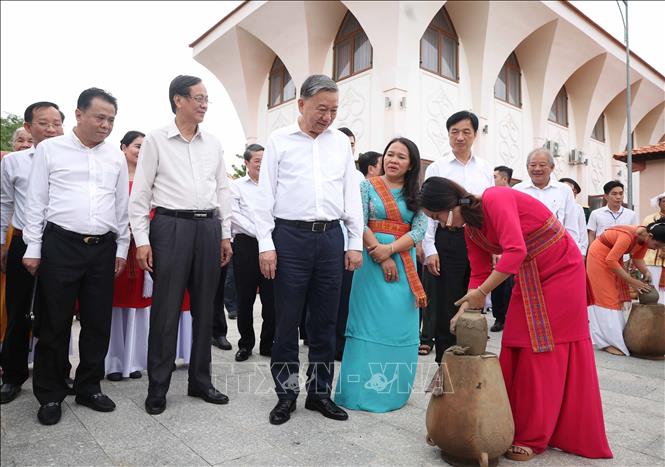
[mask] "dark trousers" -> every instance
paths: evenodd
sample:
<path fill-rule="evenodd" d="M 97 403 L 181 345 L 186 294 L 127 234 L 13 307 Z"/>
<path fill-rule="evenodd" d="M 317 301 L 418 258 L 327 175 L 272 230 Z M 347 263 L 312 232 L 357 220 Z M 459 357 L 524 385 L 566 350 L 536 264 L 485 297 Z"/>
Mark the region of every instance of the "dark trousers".
<path fill-rule="evenodd" d="M 80 362 L 76 370 L 74 389 L 77 395 L 91 395 L 101 391 L 100 382 L 104 375 L 104 361 L 109 345 L 114 280 L 115 258 L 117 245 L 112 236 L 94 245 L 85 244 L 82 240 L 57 230 L 49 222 L 43 234 L 42 257 L 38 272 L 40 297 L 39 320 L 39 339 L 36 347 L 33 374 L 33 391 L 40 403 L 61 402 L 67 393 L 65 369 L 68 365 L 68 352 L 74 306 L 78 298 L 79 304 L 80 323 L 79 346 Z"/>
<path fill-rule="evenodd" d="M 271 365 L 271 370 L 278 397 L 285 400 L 295 400 L 299 392 L 298 330 L 305 301 L 309 304 L 306 324 L 309 343 L 309 364 L 307 372 L 307 384 L 308 398 L 317 399 L 330 397 L 333 379 L 337 316 L 340 297 L 344 256 L 343 234 L 340 227 L 334 227 L 324 232 L 313 232 L 277 222 L 272 235 L 277 255 L 277 270 L 274 287 L 276 311 L 276 326 Z"/>
<path fill-rule="evenodd" d="M 513 276 L 511 276 L 503 282 L 491 292 L 492 310 L 493 315 L 497 322 L 501 323 L 505 323 L 505 319 L 511 296 L 514 284 L 514 280 Z"/>
<path fill-rule="evenodd" d="M 226 267 L 226 273 L 223 302 L 226 309 L 229 313 L 233 312 L 237 312 L 237 296 L 235 286 L 235 273 L 234 269 L 233 262 L 230 262 Z"/>
<path fill-rule="evenodd" d="M 2 347 L 2 352 L 0 356 L 0 363 L 3 369 L 3 383 L 22 385 L 29 377 L 28 364 L 30 329 L 31 323 L 27 316 L 30 307 L 34 282 L 34 278 L 25 268 L 22 263 L 22 258 L 26 250 L 26 246 L 21 237 L 15 233 L 11 241 L 7 254 L 6 287 L 7 326 Z"/>
<path fill-rule="evenodd" d="M 430 273 L 428 269 L 424 267 L 422 276 L 423 286 L 428 298 L 428 305 L 422 309 L 422 321 L 420 337 L 421 344 L 425 344 L 433 348 L 436 334 L 436 323 L 439 289 L 440 285 L 438 279 Z"/>
<path fill-rule="evenodd" d="M 463 230 L 449 230 L 438 227 L 435 238 L 435 244 L 440 261 L 440 275 L 437 279 L 437 286 L 438 290 L 436 314 L 436 335 L 435 339 L 436 355 L 436 362 L 440 363 L 445 350 L 456 344 L 456 337 L 450 333 L 450 321 L 458 311 L 458 307 L 453 304 L 467 293 L 470 276 L 470 270 L 465 239 Z"/>
<path fill-rule="evenodd" d="M 343 354 L 345 342 L 345 333 L 349 312 L 349 306 L 353 275 L 354 272 L 343 269 L 341 292 L 338 314 L 336 333 L 337 337 L 336 344 L 336 354 L 340 361 Z"/>
<path fill-rule="evenodd" d="M 221 226 L 218 219 L 186 219 L 157 214 L 150 224 L 150 242 L 153 254 L 153 277 L 154 283 L 148 344 L 148 358 L 149 394 L 158 397 L 165 396 L 170 385 L 171 371 L 176 354 L 177 334 L 183 296 L 187 287 L 190 295 L 193 339 L 189 370 L 189 385 L 198 390 L 207 390 L 211 385 L 211 372 L 210 374 L 212 325 L 215 297 L 220 284 Z"/>
<path fill-rule="evenodd" d="M 262 324 L 260 336 L 259 349 L 262 354 L 269 355 L 272 350 L 275 328 L 274 280 L 268 280 L 260 272 L 258 257 L 258 243 L 256 239 L 247 235 L 239 234 L 234 238 L 234 248 L 233 265 L 236 279 L 235 283 L 238 308 L 237 324 L 240 335 L 238 343 L 238 348 L 253 349 L 256 342 L 253 324 L 253 309 L 258 287 L 262 306 Z"/>
<path fill-rule="evenodd" d="M 229 269 L 228 265 L 221 268 L 220 275 L 219 284 L 216 292 L 213 313 L 213 321 L 212 336 L 217 337 L 226 337 L 228 329 L 224 308 L 225 300 L 227 273 Z"/>

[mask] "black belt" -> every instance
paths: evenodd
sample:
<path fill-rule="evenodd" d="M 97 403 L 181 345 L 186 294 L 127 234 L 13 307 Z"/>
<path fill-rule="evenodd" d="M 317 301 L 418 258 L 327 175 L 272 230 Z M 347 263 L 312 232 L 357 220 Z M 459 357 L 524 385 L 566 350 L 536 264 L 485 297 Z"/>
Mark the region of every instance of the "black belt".
<path fill-rule="evenodd" d="M 217 209 L 209 210 L 176 210 L 168 209 L 161 207 L 155 207 L 155 214 L 165 215 L 178 218 L 191 219 L 207 219 L 215 217 L 217 214 Z"/>
<path fill-rule="evenodd" d="M 79 240 L 88 245 L 96 245 L 103 242 L 116 239 L 116 234 L 110 231 L 102 235 L 82 234 L 70 231 L 63 228 L 58 225 L 51 222 L 47 222 L 45 229 L 45 231 L 54 231 L 76 240 Z"/>
<path fill-rule="evenodd" d="M 310 222 L 308 221 L 290 220 L 278 218 L 275 218 L 275 223 L 287 225 L 314 232 L 324 232 L 333 228 L 340 226 L 339 220 L 325 221 L 314 221 Z"/>

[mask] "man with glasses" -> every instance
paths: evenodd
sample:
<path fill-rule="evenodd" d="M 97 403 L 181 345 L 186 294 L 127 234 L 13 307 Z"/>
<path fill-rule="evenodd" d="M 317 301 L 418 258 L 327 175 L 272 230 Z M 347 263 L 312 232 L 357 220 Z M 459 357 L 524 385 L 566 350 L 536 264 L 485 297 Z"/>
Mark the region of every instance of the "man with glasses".
<path fill-rule="evenodd" d="M 456 340 L 450 331 L 450 321 L 458 309 L 454 303 L 466 294 L 470 276 L 470 270 L 463 228 L 455 228 L 448 225 L 443 226 L 430 218 L 428 229 L 423 242 L 423 246 L 427 268 L 434 280 L 426 279 L 428 297 L 434 305 L 429 307 L 425 313 L 434 314 L 435 322 L 435 336 L 436 362 L 440 363 L 445 350 L 455 344 Z M 472 147 L 475 140 L 479 123 L 476 115 L 467 111 L 461 111 L 452 115 L 446 122 L 452 154 L 438 160 L 428 166 L 425 178 L 435 176 L 444 177 L 454 181 L 474 195 L 482 195 L 485 189 L 493 186 L 493 172 L 492 167 L 472 153 Z"/>
<path fill-rule="evenodd" d="M 176 355 L 177 335 L 181 304 L 186 287 L 190 295 L 193 337 L 189 374 L 188 395 L 215 404 L 226 404 L 229 398 L 213 387 L 210 372 L 213 312 L 222 269 L 231 260 L 231 196 L 221 144 L 212 134 L 202 131 L 200 125 L 204 118 L 209 102 L 206 89 L 199 77 L 180 75 L 173 79 L 169 88 L 170 106 L 176 117 L 170 124 L 147 135 L 142 145 L 129 204 L 129 217 L 137 248 L 137 259 L 141 268 L 150 272 L 154 279 L 148 348 L 148 368 L 149 384 L 145 407 L 148 414 L 159 414 L 165 410 L 173 363 Z M 151 205 L 156 215 L 150 220 Z"/>
<path fill-rule="evenodd" d="M 34 145 L 20 151 L 12 153 L 3 158 L 1 164 L 0 226 L 1 236 L 1 261 L 2 271 L 7 273 L 6 291 L 7 303 L 7 328 L 2 347 L 0 362 L 3 369 L 3 383 L 0 389 L 0 404 L 8 403 L 15 399 L 29 375 L 28 362 L 30 331 L 30 322 L 28 317 L 35 279 L 23 266 L 22 259 L 27 247 L 22 237 L 26 221 L 26 201 L 28 182 L 36 147 L 41 141 L 63 134 L 63 126 L 64 116 L 57 105 L 50 102 L 42 101 L 34 103 L 27 107 L 24 113 L 24 125 L 21 129 L 26 133 Z M 7 231 L 11 221 L 14 229 L 8 246 Z M 71 366 L 67 358 L 64 369 L 68 380 Z"/>
<path fill-rule="evenodd" d="M 38 420 L 45 425 L 57 424 L 61 417 L 61 404 L 68 392 L 64 380 L 73 308 L 78 299 L 81 321 L 79 340 L 80 359 L 74 382 L 77 403 L 101 412 L 109 412 L 115 409 L 115 403 L 101 392 L 100 382 L 104 375 L 104 359 L 109 345 L 114 278 L 124 270 L 129 243 L 129 234 L 127 218 L 128 174 L 126 159 L 117 146 L 107 144 L 105 140 L 112 131 L 117 110 L 117 99 L 101 89 L 91 88 L 82 92 L 78 99 L 76 113 L 77 126 L 70 133 L 43 141 L 37 146 L 28 183 L 26 221 L 23 238 L 27 246 L 23 259 L 24 266 L 33 275 L 39 271 L 39 340 L 36 346 L 33 376 L 33 391 L 41 406 L 38 412 Z"/>

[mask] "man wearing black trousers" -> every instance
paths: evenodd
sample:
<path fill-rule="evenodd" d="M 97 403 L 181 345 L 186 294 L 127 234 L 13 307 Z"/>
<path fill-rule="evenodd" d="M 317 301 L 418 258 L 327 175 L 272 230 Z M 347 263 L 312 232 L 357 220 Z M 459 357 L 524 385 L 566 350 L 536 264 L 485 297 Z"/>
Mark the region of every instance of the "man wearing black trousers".
<path fill-rule="evenodd" d="M 169 100 L 175 118 L 170 124 L 147 135 L 142 145 L 129 204 L 130 221 L 137 248 L 137 259 L 141 268 L 152 273 L 154 281 L 148 345 L 148 371 L 149 383 L 145 406 L 147 412 L 154 415 L 164 412 L 176 351 L 178 322 L 185 289 L 189 290 L 193 335 L 187 395 L 215 404 L 228 404 L 228 397 L 213 387 L 211 376 L 211 344 L 214 308 L 223 306 L 216 298 L 217 291 L 224 285 L 220 282 L 221 269 L 231 260 L 230 227 L 230 193 L 221 144 L 213 135 L 201 130 L 200 126 L 208 107 L 207 91 L 200 78 L 181 75 L 173 79 L 169 87 Z M 150 221 L 151 206 L 155 206 L 155 217 Z"/>
<path fill-rule="evenodd" d="M 7 328 L 5 333 L 0 361 L 3 371 L 3 383 L 0 389 L 0 403 L 7 403 L 15 399 L 29 375 L 28 364 L 30 329 L 30 322 L 27 316 L 30 308 L 35 278 L 23 266 L 22 259 L 27 247 L 22 237 L 26 216 L 26 200 L 28 181 L 36 146 L 43 140 L 63 134 L 63 116 L 56 104 L 43 101 L 29 105 L 24 112 L 24 128 L 32 137 L 34 146 L 27 149 L 9 154 L 3 158 L 0 164 L 1 178 L 0 204 L 2 256 L 1 263 L 2 271 L 7 273 L 6 291 L 7 309 Z M 11 220 L 14 229 L 9 248 L 7 248 L 7 231 Z M 68 359 L 65 365 L 65 376 L 69 379 L 70 364 Z"/>
<path fill-rule="evenodd" d="M 232 232 L 234 236 L 234 250 L 233 265 L 236 278 L 235 284 L 238 308 L 237 320 L 240 337 L 238 344 L 239 349 L 234 358 L 239 362 L 247 360 L 251 354 L 256 342 L 253 324 L 253 309 L 258 287 L 262 306 L 262 324 L 259 345 L 259 354 L 265 356 L 270 356 L 272 351 L 275 323 L 274 318 L 275 312 L 273 280 L 265 278 L 260 272 L 258 245 L 253 210 L 257 204 L 259 174 L 264 151 L 263 147 L 257 144 L 250 144 L 243 154 L 247 175 L 232 182 Z"/>
<path fill-rule="evenodd" d="M 272 353 L 271 370 L 279 401 L 269 415 L 269 423 L 277 425 L 287 422 L 295 409 L 299 388 L 298 328 L 305 299 L 308 303 L 307 334 L 309 342 L 309 362 L 306 387 L 308 392 L 305 408 L 319 412 L 326 417 L 337 420 L 347 420 L 348 414 L 331 400 L 335 350 L 335 333 L 343 269 L 354 270 L 362 265 L 362 239 L 363 223 L 361 203 L 355 167 L 348 138 L 342 132 L 329 128 L 336 116 L 338 105 L 338 90 L 335 82 L 325 75 L 314 75 L 307 78 L 302 85 L 298 102 L 300 115 L 297 122 L 271 133 L 262 163 L 259 185 L 260 196 L 255 211 L 260 267 L 264 277 L 275 280 L 276 329 Z M 345 253 L 340 219 L 346 225 L 349 237 L 349 250 Z"/>
<path fill-rule="evenodd" d="M 71 133 L 42 141 L 36 150 L 28 186 L 26 225 L 23 234 L 27 247 L 22 264 L 34 275 L 39 270 L 40 298 L 39 340 L 36 347 L 33 376 L 33 391 L 41 406 L 38 412 L 38 420 L 45 425 L 57 424 L 61 417 L 61 403 L 67 394 L 64 378 L 74 304 L 78 298 L 81 327 L 79 338 L 80 362 L 77 368 L 74 384 L 76 402 L 98 411 L 107 412 L 116 409 L 113 401 L 101 392 L 100 382 L 104 376 L 104 361 L 108 348 L 110 332 L 114 278 L 124 270 L 129 243 L 127 209 L 129 181 L 126 160 L 119 148 L 104 141 L 112 130 L 117 110 L 116 99 L 101 89 L 90 88 L 79 95 L 76 112 L 77 125 Z"/>
<path fill-rule="evenodd" d="M 437 289 L 436 328 L 435 346 L 436 350 L 435 362 L 440 363 L 445 350 L 455 344 L 456 338 L 450 331 L 450 321 L 459 308 L 453 304 L 466 294 L 470 275 L 470 270 L 463 228 L 455 228 L 448 225 L 443 226 L 430 218 L 427 232 L 423 241 L 423 247 L 429 272 L 435 277 L 434 285 Z M 452 154 L 438 160 L 428 166 L 425 177 L 438 176 L 453 180 L 475 195 L 481 195 L 485 189 L 493 185 L 493 174 L 491 166 L 471 152 L 479 124 L 476 114 L 466 111 L 461 111 L 452 115 L 446 122 Z"/>
<path fill-rule="evenodd" d="M 227 338 L 228 327 L 224 310 L 225 302 L 225 297 L 227 289 L 226 284 L 227 275 L 230 263 L 221 268 L 219 285 L 217 289 L 213 311 L 213 319 L 211 345 L 219 348 L 222 350 L 231 350 L 232 346 Z"/>

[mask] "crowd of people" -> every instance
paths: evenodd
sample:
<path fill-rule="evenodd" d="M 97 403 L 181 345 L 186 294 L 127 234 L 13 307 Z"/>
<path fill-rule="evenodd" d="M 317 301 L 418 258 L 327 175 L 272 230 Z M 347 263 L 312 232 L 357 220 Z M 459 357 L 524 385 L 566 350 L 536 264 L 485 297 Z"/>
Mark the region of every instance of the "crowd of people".
<path fill-rule="evenodd" d="M 347 420 L 347 410 L 386 412 L 402 408 L 410 398 L 419 356 L 434 350 L 437 364 L 454 344 L 457 319 L 468 309 L 491 307 L 495 320 L 490 331 L 503 332 L 500 361 L 515 422 L 515 441 L 505 456 L 524 461 L 552 446 L 587 458 L 612 457 L 606 438 L 593 347 L 628 356 L 621 334 L 631 287 L 642 292 L 655 284 L 665 298 L 665 193 L 653 198 L 659 210 L 638 226 L 634 212 L 623 206 L 623 184 L 610 180 L 604 188 L 607 206 L 593 211 L 588 219 L 574 198 L 582 191 L 574 179 L 553 179 L 554 159 L 548 149 L 536 148 L 526 156 L 528 179 L 512 186 L 512 168 L 492 166 L 473 150 L 479 123 L 476 114 L 458 111 L 445 122 L 452 152 L 427 166 L 423 184 L 418 146 L 405 136 L 390 140 L 382 153 L 369 151 L 354 159 L 355 137 L 349 128 L 332 128 L 339 104 L 337 84 L 324 74 L 307 77 L 300 90 L 297 121 L 272 133 L 264 145 L 250 144 L 244 152 L 246 176 L 229 179 L 220 140 L 200 127 L 210 102 L 201 78 L 179 75 L 169 85 L 169 100 L 174 117 L 168 125 L 150 132 L 128 131 L 118 145 L 108 141 L 119 108 L 115 97 L 100 88 L 82 91 L 76 105 L 76 127 L 64 133 L 64 115 L 55 103 L 44 101 L 27 106 L 24 127 L 15 133 L 15 151 L 2 158 L 2 267 L 6 274 L 7 327 L 2 347 L 2 404 L 13 401 L 28 378 L 29 346 L 36 336 L 32 380 L 40 424 L 58 424 L 64 397 L 74 394 L 76 403 L 107 413 L 116 405 L 102 390 L 101 380 L 149 377 L 145 409 L 151 415 L 163 413 L 176 360 L 188 362 L 188 395 L 218 405 L 230 400 L 211 384 L 211 345 L 230 351 L 224 305 L 236 316 L 240 336 L 235 361 L 250 360 L 256 344 L 253 310 L 257 294 L 262 304 L 259 355 L 269 357 L 277 401 L 268 418 L 276 426 L 290 421 L 299 393 L 299 338 L 309 345 L 305 407 L 333 420 Z M 73 382 L 69 357 L 73 314 L 80 318 L 79 359 Z M 639 279 L 628 273 L 626 258 L 643 276 Z M 333 392 L 335 360 L 341 361 L 336 387 Z"/>

